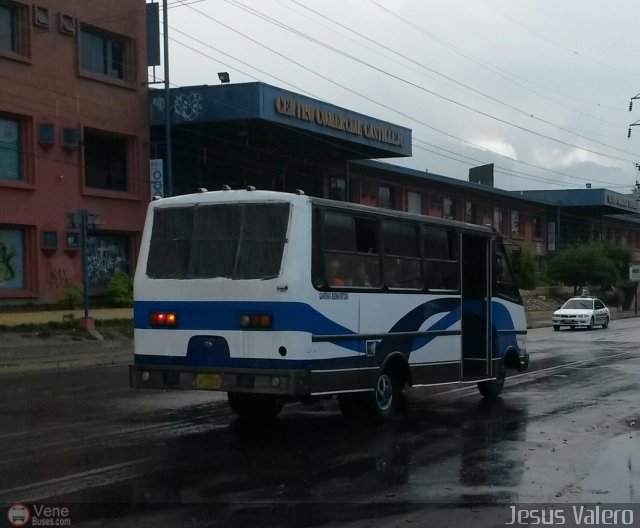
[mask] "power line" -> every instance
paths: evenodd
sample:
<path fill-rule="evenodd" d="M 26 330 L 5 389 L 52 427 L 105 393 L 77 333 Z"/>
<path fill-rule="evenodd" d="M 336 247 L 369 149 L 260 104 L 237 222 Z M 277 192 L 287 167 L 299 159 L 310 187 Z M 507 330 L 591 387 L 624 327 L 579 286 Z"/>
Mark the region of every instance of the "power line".
<path fill-rule="evenodd" d="M 576 97 L 575 94 L 569 94 L 563 93 L 520 76 L 508 71 L 492 63 L 467 52 L 437 36 L 428 32 L 422 27 L 399 15 L 383 6 L 375 0 L 368 0 L 370 2 L 394 17 L 446 48 L 492 73 L 543 98 L 577 112 L 581 112 L 564 104 L 554 100 L 514 80 L 519 79 L 529 84 L 536 86 L 553 93 L 594 106 L 603 107 L 600 103 L 589 101 Z M 616 107 L 613 111 L 620 111 Z M 514 78 L 506 77 L 505 74 Z"/>
<path fill-rule="evenodd" d="M 347 91 L 405 117 L 437 132 L 471 145 L 477 148 L 484 148 L 451 134 L 447 133 L 413 117 L 398 111 L 363 94 L 355 91 L 346 86 L 316 72 L 276 51 L 270 47 L 258 41 L 206 14 L 192 7 L 190 8 L 196 12 L 258 45 L 265 48 L 288 61 L 293 63 L 302 68 Z M 565 141 L 555 139 L 545 135 L 505 121 L 480 111 L 474 110 L 494 119 L 501 121 L 544 138 L 554 141 L 601 156 L 627 162 L 631 162 L 631 160 L 615 156 L 608 155 L 594 150 L 581 147 Z M 209 46 L 198 39 L 193 39 L 204 45 Z M 544 168 L 529 164 L 539 169 L 548 170 Z M 451 101 L 456 104 L 464 105 L 455 101 Z M 519 160 L 512 160 L 521 163 Z"/>
<path fill-rule="evenodd" d="M 331 51 L 368 67 L 382 74 L 456 105 L 507 125 L 538 136 L 598 155 L 622 161 L 631 161 L 626 159 L 608 155 L 555 138 L 516 124 L 483 111 L 444 95 L 438 93 L 387 71 L 361 59 L 309 36 L 266 15 L 256 10 L 248 8 L 236 0 L 223 0 L 232 5 L 237 5 L 241 9 L 302 37 Z M 635 157 L 635 154 L 604 143 L 589 137 L 571 131 L 566 128 L 536 116 L 464 84 L 450 77 L 441 74 L 435 70 L 422 65 L 426 69 L 440 75 L 453 82 L 523 115 L 582 138 L 597 144 Z M 301 67 L 305 68 L 296 61 L 291 61 Z M 269 50 L 282 56 L 270 47 Z M 228 26 L 221 23 L 225 27 L 234 30 Z"/>
<path fill-rule="evenodd" d="M 545 121 L 532 114 L 532 112 L 519 109 L 500 100 L 462 83 L 405 55 L 398 52 L 374 39 L 370 38 L 354 29 L 343 24 L 303 4 L 297 0 L 290 0 L 294 3 L 320 17 L 329 21 L 338 26 L 383 49 L 387 50 L 424 69 L 451 81 L 463 87 L 495 102 L 508 107 L 518 112 L 528 116 L 532 116 L 535 120 Z M 537 95 L 554 103 L 586 117 L 603 123 L 618 127 L 619 123 L 613 123 L 569 106 L 560 102 L 549 98 L 530 90 Z M 547 124 L 558 127 L 556 124 L 546 121 Z M 573 133 L 573 131 L 562 129 L 571 133 Z"/>
<path fill-rule="evenodd" d="M 496 7 L 486 0 L 482 0 L 484 4 L 509 20 L 513 22 L 527 31 L 548 42 L 559 48 L 564 50 L 574 57 L 578 57 L 581 59 L 605 68 L 623 73 L 637 78 L 639 77 L 637 73 L 631 72 L 604 62 L 596 60 L 549 37 L 535 30 Z M 619 110 L 612 108 L 608 108 L 612 110 Z"/>

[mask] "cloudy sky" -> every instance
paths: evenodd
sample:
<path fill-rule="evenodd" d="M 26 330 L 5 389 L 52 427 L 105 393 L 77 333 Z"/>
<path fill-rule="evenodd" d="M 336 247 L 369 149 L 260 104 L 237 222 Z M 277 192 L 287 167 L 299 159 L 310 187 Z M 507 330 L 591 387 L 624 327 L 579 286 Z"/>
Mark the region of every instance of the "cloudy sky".
<path fill-rule="evenodd" d="M 626 136 L 630 124 L 640 120 L 640 98 L 632 112 L 627 111 L 631 98 L 640 94 L 640 45 L 638 0 L 177 0 L 168 0 L 171 85 L 176 86 L 218 84 L 217 71 L 229 71 L 232 83 L 260 81 L 413 129 L 413 158 L 386 161 L 465 180 L 470 167 L 494 162 L 496 186 L 508 190 L 531 189 L 584 188 L 587 183 L 628 194 L 639 176 L 634 163 L 640 162 L 640 126 L 632 128 L 631 139 Z M 161 67 L 155 73 L 162 78 Z"/>

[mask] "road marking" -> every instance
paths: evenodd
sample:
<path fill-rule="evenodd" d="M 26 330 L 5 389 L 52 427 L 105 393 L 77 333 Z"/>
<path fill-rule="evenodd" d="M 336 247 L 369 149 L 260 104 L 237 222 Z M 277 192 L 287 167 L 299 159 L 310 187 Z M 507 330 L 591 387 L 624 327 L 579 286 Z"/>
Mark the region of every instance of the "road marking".
<path fill-rule="evenodd" d="M 577 365 L 581 365 L 605 359 L 609 359 L 628 354 L 631 354 L 635 351 L 626 351 L 606 356 L 602 356 L 583 360 L 579 360 L 542 369 L 529 371 L 508 376 L 505 380 L 509 382 L 518 378 L 529 377 L 533 378 L 535 376 L 540 375 L 540 377 L 549 372 L 560 369 L 573 367 Z M 470 384 L 457 388 L 436 393 L 439 395 L 444 394 L 450 394 L 468 391 L 475 391 L 475 385 L 471 382 L 467 382 Z M 600 367 L 607 367 L 610 365 L 600 365 Z M 523 382 L 528 380 L 522 380 Z"/>
<path fill-rule="evenodd" d="M 29 503 L 36 502 L 53 497 L 63 495 L 94 486 L 115 483 L 147 474 L 154 463 L 154 458 L 144 458 L 136 460 L 113 465 L 35 483 L 3 490 L 0 494 L 0 503 L 9 503 L 18 500 Z"/>

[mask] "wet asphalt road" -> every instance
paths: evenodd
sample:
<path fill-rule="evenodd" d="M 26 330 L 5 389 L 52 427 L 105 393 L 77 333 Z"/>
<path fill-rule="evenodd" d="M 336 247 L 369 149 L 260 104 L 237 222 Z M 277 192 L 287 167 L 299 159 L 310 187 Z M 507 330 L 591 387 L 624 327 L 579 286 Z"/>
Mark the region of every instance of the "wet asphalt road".
<path fill-rule="evenodd" d="M 492 403 L 482 399 L 474 386 L 451 386 L 407 391 L 403 414 L 390 424 L 360 429 L 345 423 L 334 399 L 309 406 L 289 405 L 275 425 L 259 429 L 245 426 L 229 411 L 224 394 L 135 391 L 129 388 L 126 365 L 0 376 L 0 504 L 52 502 L 72 505 L 73 525 L 118 526 L 366 526 L 395 526 L 396 519 L 418 520 L 427 507 L 438 505 L 592 502 L 639 503 L 640 495 L 640 326 L 636 319 L 614 321 L 608 330 L 554 332 L 547 328 L 530 330 L 528 345 L 532 362 L 529 372 L 508 378 L 503 396 Z"/>

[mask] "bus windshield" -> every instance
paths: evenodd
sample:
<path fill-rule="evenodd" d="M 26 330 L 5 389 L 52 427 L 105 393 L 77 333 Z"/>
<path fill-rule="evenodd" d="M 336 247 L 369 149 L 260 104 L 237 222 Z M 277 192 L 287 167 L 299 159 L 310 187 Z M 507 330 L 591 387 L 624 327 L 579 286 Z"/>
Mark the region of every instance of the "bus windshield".
<path fill-rule="evenodd" d="M 180 207 L 159 208 L 155 209 L 147 267 L 147 277 L 163 279 L 225 278 L 236 279 L 267 279 L 279 276 L 289 217 L 289 203 L 242 203 L 234 204 L 196 205 Z"/>

